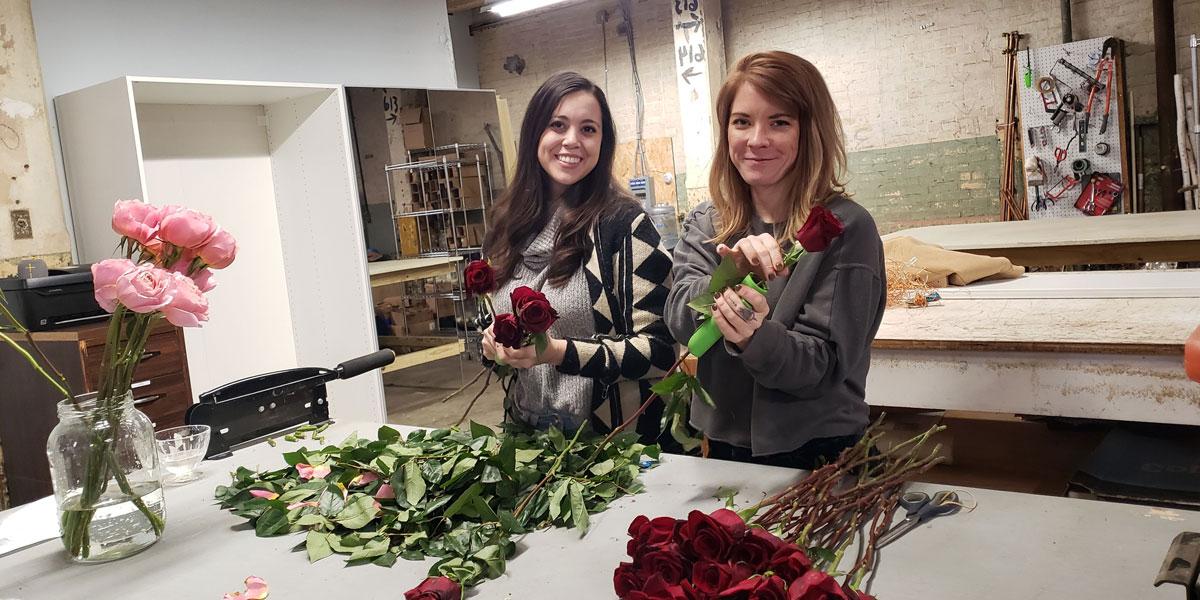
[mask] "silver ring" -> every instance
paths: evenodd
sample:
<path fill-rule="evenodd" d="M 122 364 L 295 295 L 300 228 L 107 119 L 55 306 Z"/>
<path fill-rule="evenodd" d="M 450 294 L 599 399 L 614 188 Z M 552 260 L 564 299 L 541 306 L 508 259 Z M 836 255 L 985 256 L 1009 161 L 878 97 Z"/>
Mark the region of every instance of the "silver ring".
<path fill-rule="evenodd" d="M 753 321 L 756 315 L 754 311 L 750 308 L 744 306 L 738 307 L 738 313 L 741 318 L 745 321 L 749 322 Z"/>

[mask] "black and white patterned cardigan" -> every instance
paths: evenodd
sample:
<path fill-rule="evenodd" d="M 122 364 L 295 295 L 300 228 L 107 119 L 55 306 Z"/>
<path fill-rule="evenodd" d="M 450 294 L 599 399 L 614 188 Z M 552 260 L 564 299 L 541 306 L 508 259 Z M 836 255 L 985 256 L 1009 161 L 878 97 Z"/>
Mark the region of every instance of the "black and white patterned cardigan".
<path fill-rule="evenodd" d="M 603 432 L 624 421 L 650 394 L 649 387 L 675 363 L 677 349 L 663 317 L 666 298 L 671 286 L 672 259 L 661 243 L 661 238 L 648 215 L 636 202 L 614 199 L 615 207 L 600 218 L 590 233 L 592 247 L 583 260 L 596 334 L 588 338 L 569 338 L 563 360 L 557 369 L 562 374 L 594 378 L 591 423 L 596 430 Z M 656 401 L 638 421 L 637 430 L 647 441 L 657 439 L 663 404 Z"/>

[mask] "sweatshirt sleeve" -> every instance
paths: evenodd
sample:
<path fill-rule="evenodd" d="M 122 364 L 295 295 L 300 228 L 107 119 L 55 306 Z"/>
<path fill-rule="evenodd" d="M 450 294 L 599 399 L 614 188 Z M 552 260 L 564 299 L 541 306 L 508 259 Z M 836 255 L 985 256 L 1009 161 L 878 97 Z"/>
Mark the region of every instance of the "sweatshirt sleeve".
<path fill-rule="evenodd" d="M 692 212 L 685 221 L 681 238 L 674 249 L 672 274 L 674 281 L 666 301 L 665 318 L 671 333 L 679 343 L 686 344 L 699 325 L 699 314 L 686 305 L 692 298 L 708 289 L 711 281 L 711 275 L 719 264 L 714 245 L 707 241 L 714 236 L 711 218 L 712 204 L 705 203 Z"/>
<path fill-rule="evenodd" d="M 871 346 L 881 315 L 886 284 L 882 270 L 882 253 L 877 232 L 872 228 L 870 232 L 862 228 L 843 237 L 839 255 L 826 257 L 831 263 L 828 268 L 823 267 L 813 284 L 808 298 L 791 326 L 773 319 L 763 323 L 742 352 L 727 346 L 735 356 L 739 356 L 758 384 L 801 398 L 819 397 L 846 379 L 848 374 L 861 370 L 861 363 L 869 359 Z"/>

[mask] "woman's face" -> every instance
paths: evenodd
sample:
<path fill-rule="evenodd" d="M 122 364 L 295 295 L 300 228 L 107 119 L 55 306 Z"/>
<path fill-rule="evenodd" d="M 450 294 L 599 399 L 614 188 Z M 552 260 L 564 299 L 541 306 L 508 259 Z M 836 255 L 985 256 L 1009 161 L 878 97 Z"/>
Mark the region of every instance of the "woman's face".
<path fill-rule="evenodd" d="M 750 84 L 743 84 L 734 96 L 727 130 L 729 154 L 730 159 L 742 177 L 751 188 L 768 188 L 779 184 L 790 171 L 797 157 L 799 141 L 799 120 L 793 109 L 782 106 Z"/>
<path fill-rule="evenodd" d="M 601 109 L 596 97 L 587 91 L 576 91 L 565 96 L 556 108 L 538 143 L 538 160 L 550 181 L 552 195 L 556 198 L 562 195 L 568 187 L 578 182 L 590 173 L 598 162 L 602 140 Z"/>

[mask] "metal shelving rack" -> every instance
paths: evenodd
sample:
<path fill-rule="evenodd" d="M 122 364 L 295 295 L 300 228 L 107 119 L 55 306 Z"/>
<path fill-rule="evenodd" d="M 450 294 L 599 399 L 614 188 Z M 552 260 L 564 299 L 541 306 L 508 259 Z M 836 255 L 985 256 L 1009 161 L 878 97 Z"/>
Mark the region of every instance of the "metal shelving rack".
<path fill-rule="evenodd" d="M 492 176 L 489 151 L 486 144 L 453 144 L 408 151 L 408 162 L 384 166 L 393 225 L 400 219 L 411 218 L 416 223 L 417 258 L 462 257 L 456 264 L 456 285 L 462 281 L 462 269 L 469 261 L 482 253 L 482 235 L 485 231 L 487 213 L 493 202 Z M 477 345 L 471 343 L 479 334 L 467 326 L 474 315 L 462 290 L 459 286 L 455 291 L 412 295 L 408 297 L 451 299 L 456 305 L 456 336 L 461 326 L 467 354 Z M 413 202 L 404 210 L 397 210 L 396 191 L 400 185 L 410 186 Z M 395 181 L 397 175 L 403 176 L 402 182 Z"/>

